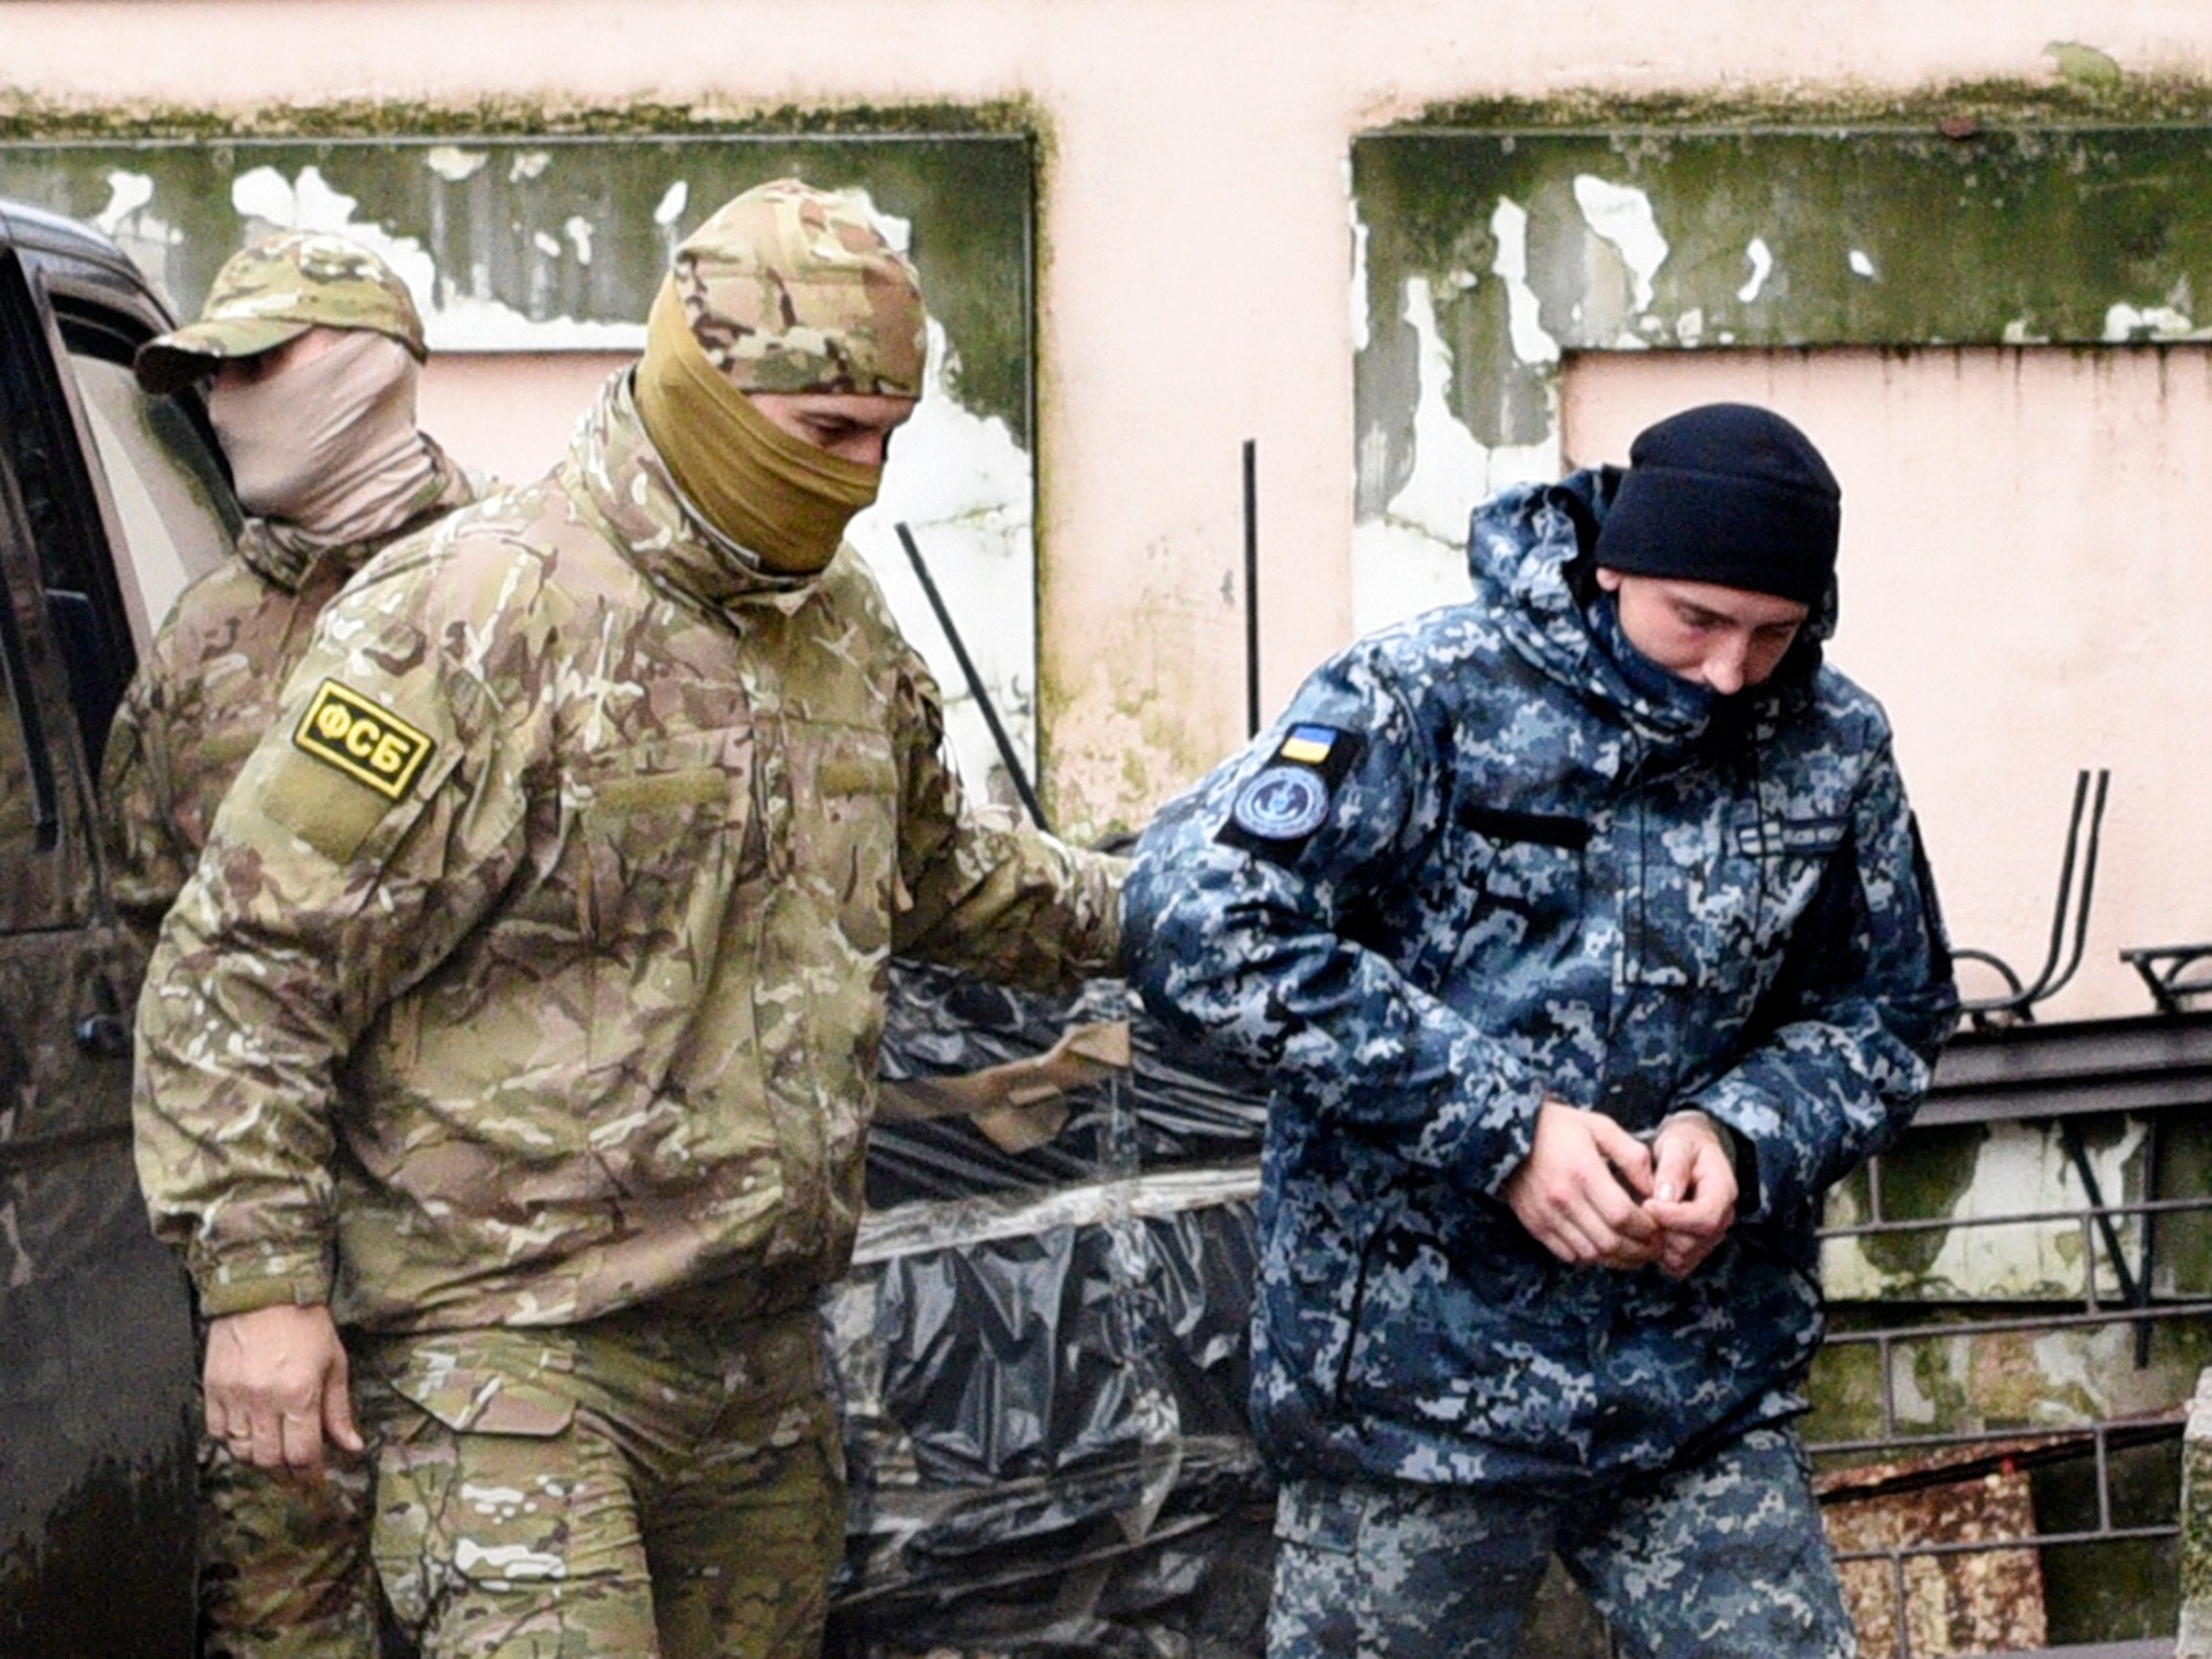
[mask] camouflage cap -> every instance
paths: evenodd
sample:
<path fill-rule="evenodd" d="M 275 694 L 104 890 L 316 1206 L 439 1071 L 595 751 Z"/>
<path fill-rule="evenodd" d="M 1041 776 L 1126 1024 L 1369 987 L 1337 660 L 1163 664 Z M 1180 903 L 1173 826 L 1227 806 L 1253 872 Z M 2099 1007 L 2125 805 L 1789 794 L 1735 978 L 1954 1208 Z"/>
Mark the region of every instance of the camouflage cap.
<path fill-rule="evenodd" d="M 173 392 L 215 368 L 216 361 L 251 356 L 270 350 L 315 327 L 375 330 L 400 342 L 420 362 L 428 358 L 422 323 L 406 284 L 383 260 L 357 242 L 331 233 L 295 231 L 270 237 L 232 256 L 217 273 L 198 321 L 148 342 L 138 352 L 133 368 L 144 390 L 156 395 Z"/>
<path fill-rule="evenodd" d="M 726 204 L 687 237 L 674 254 L 672 276 L 694 337 L 716 367 L 743 392 L 870 394 L 919 398 L 927 342 L 919 278 L 912 263 L 883 238 L 861 193 L 820 191 L 794 179 L 781 179 L 749 190 Z"/>

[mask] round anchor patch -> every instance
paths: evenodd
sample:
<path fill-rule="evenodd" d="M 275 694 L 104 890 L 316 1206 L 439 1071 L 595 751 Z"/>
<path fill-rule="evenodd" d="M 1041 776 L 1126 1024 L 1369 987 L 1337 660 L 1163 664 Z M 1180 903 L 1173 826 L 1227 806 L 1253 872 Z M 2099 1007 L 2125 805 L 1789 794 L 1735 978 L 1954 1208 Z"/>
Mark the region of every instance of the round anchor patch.
<path fill-rule="evenodd" d="M 1309 835 L 1328 818 L 1331 790 L 1320 775 L 1305 766 L 1279 764 L 1266 768 L 1246 783 L 1236 798 L 1232 810 L 1233 821 L 1247 833 L 1265 840 L 1290 840 Z"/>

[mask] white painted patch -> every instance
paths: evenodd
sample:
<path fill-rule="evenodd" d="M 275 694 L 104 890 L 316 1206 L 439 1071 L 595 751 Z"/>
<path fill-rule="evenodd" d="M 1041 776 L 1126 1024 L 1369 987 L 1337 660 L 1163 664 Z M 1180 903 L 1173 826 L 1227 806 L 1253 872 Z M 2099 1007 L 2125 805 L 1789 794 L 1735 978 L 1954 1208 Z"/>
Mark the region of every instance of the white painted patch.
<path fill-rule="evenodd" d="M 540 177 L 551 164 L 551 153 L 543 150 L 527 150 L 516 153 L 510 163 L 509 176 L 510 182 L 527 182 Z"/>
<path fill-rule="evenodd" d="M 185 236 L 174 224 L 150 209 L 156 188 L 151 176 L 117 170 L 104 175 L 110 200 L 92 220 L 143 269 L 157 292 L 174 307 L 173 296 L 168 294 L 165 279 L 171 251 L 184 245 Z"/>
<path fill-rule="evenodd" d="M 103 232 L 112 238 L 125 218 L 137 213 L 150 202 L 154 193 L 154 180 L 145 174 L 112 170 L 104 177 L 109 190 L 109 201 L 94 217 L 92 222 Z"/>
<path fill-rule="evenodd" d="M 565 1564 L 558 1556 L 535 1552 L 522 1545 L 484 1547 L 465 1537 L 456 1542 L 455 1564 L 463 1573 L 474 1578 L 499 1578 L 509 1579 L 556 1579 L 565 1578 Z"/>
<path fill-rule="evenodd" d="M 2080 1301 L 2083 1291 L 2082 1228 L 2074 1221 L 1996 1224 L 2003 1216 L 2076 1212 L 2086 1199 L 2057 1133 L 2039 1126 L 2000 1124 L 1979 1148 L 1971 1179 L 1952 1212 L 1954 1219 L 1984 1224 L 1950 1228 L 1925 1274 L 1908 1286 L 1874 1264 L 1853 1241 L 1833 1240 L 1823 1249 L 1823 1280 L 1831 1296 L 1840 1299 L 1870 1298 L 1909 1287 L 1919 1294 Z M 2140 1151 L 2145 1126 L 2132 1118 L 2116 1143 L 2090 1151 L 2100 1190 L 2109 1197 L 2126 1192 L 2128 1165 Z M 2100 1238 L 2097 1242 L 2099 1297 L 2115 1296 L 2118 1284 Z M 2129 1217 L 2118 1224 L 2132 1261 L 2138 1247 L 2139 1222 Z M 1831 1217 L 1841 1224 L 1865 1218 L 1844 1216 L 1839 1203 Z"/>
<path fill-rule="evenodd" d="M 1414 467 L 1381 517 L 1356 525 L 1354 540 L 1354 626 L 1360 633 L 1437 605 L 1466 602 L 1469 591 L 1464 546 L 1472 507 L 1506 484 L 1556 477 L 1559 467 L 1556 420 L 1544 442 L 1526 446 L 1485 447 L 1450 410 L 1454 366 L 1436 317 L 1433 295 L 1426 279 L 1415 277 L 1405 282 L 1403 318 L 1417 337 L 1419 387 L 1413 423 Z M 1511 280 L 1502 247 L 1498 274 Z"/>
<path fill-rule="evenodd" d="M 1763 238 L 1754 237 L 1746 246 L 1745 256 L 1750 267 L 1750 275 L 1746 283 L 1735 294 L 1740 303 L 1752 304 L 1758 299 L 1774 266 L 1774 262 L 1770 248 Z"/>
<path fill-rule="evenodd" d="M 1696 347 L 1701 340 L 1704 332 L 1705 319 L 1701 307 L 1692 307 L 1682 313 L 1676 320 L 1675 328 L 1676 344 L 1684 347 Z"/>
<path fill-rule="evenodd" d="M 434 174 L 449 183 L 463 182 L 484 170 L 490 159 L 490 151 L 481 149 L 466 149 L 455 146 L 442 145 L 431 148 L 424 155 L 424 164 Z"/>
<path fill-rule="evenodd" d="M 1573 187 L 1578 205 L 1592 233 L 1617 250 L 1634 279 L 1632 308 L 1638 312 L 1648 311 L 1653 304 L 1655 275 L 1669 255 L 1669 246 L 1657 226 L 1655 213 L 1646 192 L 1585 174 L 1576 176 Z"/>
<path fill-rule="evenodd" d="M 404 280 L 423 316 L 426 338 L 433 351 L 465 348 L 473 342 L 455 339 L 438 298 L 438 275 L 432 256 L 416 239 L 391 236 L 377 221 L 357 221 L 353 215 L 359 201 L 331 188 L 315 167 L 309 165 L 293 181 L 266 165 L 235 177 L 231 193 L 233 208 L 247 221 L 247 239 L 267 230 L 297 229 L 335 232 L 362 244 L 378 254 Z"/>
<path fill-rule="evenodd" d="M 2116 304 L 2108 308 L 2102 337 L 2108 344 L 2145 340 L 2201 339 L 2212 337 L 2212 328 L 2198 330 L 2190 316 L 2171 306 L 2137 307 L 2124 304 Z"/>
<path fill-rule="evenodd" d="M 437 306 L 424 307 L 424 325 L 429 344 L 434 352 L 556 352 L 573 350 L 634 352 L 643 350 L 646 330 L 643 322 L 581 320 L 564 316 L 535 320 L 503 303 L 456 292 L 447 294 Z"/>
<path fill-rule="evenodd" d="M 1560 345 L 1541 328 L 1539 300 L 1527 282 L 1527 210 L 1502 197 L 1492 216 L 1490 227 L 1499 248 L 1493 269 L 1507 286 L 1509 335 L 1515 355 L 1524 363 L 1557 363 L 1562 356 Z M 1426 281 L 1423 282 L 1423 294 L 1427 295 Z"/>
<path fill-rule="evenodd" d="M 684 214 L 688 205 L 689 193 L 688 182 L 679 180 L 670 186 L 654 208 L 652 216 L 656 224 L 665 227 L 674 225 Z"/>
<path fill-rule="evenodd" d="M 2002 342 L 2009 346 L 2019 346 L 2047 343 L 2049 339 L 2048 334 L 2031 330 L 2028 320 L 2024 318 L 2016 318 L 2006 324 L 2002 332 Z M 2107 328 L 2110 327 L 2110 320 L 2108 316 Z"/>
<path fill-rule="evenodd" d="M 1848 261 L 1851 270 L 1860 278 L 1868 280 L 1877 280 L 1877 269 L 1870 256 L 1862 251 L 1855 248 L 1849 251 Z"/>
<path fill-rule="evenodd" d="M 895 530 L 907 524 L 1023 766 L 1035 783 L 1037 663 L 1033 463 L 1001 419 L 981 416 L 961 404 L 952 393 L 958 357 L 936 319 L 929 320 L 930 369 L 917 411 L 894 441 L 878 501 L 854 519 L 847 535 L 877 577 L 903 633 L 926 659 L 946 699 L 948 728 L 962 774 L 977 791 L 1006 802 L 1015 799 L 1002 770 L 996 745 Z"/>
<path fill-rule="evenodd" d="M 1368 312 L 1368 266 L 1369 232 L 1359 216 L 1357 199 L 1351 193 L 1351 170 L 1348 158 L 1341 164 L 1346 185 L 1346 195 L 1352 238 L 1351 313 L 1353 344 L 1356 352 L 1364 351 L 1370 342 Z"/>
<path fill-rule="evenodd" d="M 590 222 L 580 216 L 573 216 L 563 224 L 563 234 L 567 237 L 579 263 L 587 266 L 592 262 L 592 246 L 594 228 Z"/>

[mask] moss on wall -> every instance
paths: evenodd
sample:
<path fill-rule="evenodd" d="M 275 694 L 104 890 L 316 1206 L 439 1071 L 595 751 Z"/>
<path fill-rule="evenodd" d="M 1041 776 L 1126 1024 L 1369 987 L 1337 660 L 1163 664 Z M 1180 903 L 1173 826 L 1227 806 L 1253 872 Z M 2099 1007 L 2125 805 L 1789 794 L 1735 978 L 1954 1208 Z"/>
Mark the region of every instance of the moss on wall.
<path fill-rule="evenodd" d="M 1354 141 L 1353 184 L 1364 240 L 1365 338 L 1355 364 L 1358 521 L 1379 520 L 1413 476 L 1423 343 L 1405 315 L 1413 284 L 1425 285 L 1451 375 L 1442 393 L 1452 416 L 1483 448 L 1544 455 L 1557 437 L 1560 366 L 1575 351 L 2116 343 L 2209 337 L 2212 232 L 2212 85 L 2125 77 L 2086 48 L 2070 50 L 2053 81 L 1956 84 L 1903 93 L 1833 87 L 1814 95 L 1751 90 L 1625 98 L 1577 92 L 1538 102 L 1497 99 L 1444 104 Z"/>
<path fill-rule="evenodd" d="M 760 180 L 789 173 L 825 187 L 865 186 L 880 210 L 909 221 L 934 312 L 953 345 L 955 392 L 967 407 L 1003 419 L 1021 445 L 1030 442 L 1032 152 L 1026 134 L 970 129 L 887 134 L 660 130 L 594 136 L 451 129 L 442 136 L 425 123 L 404 137 L 356 134 L 270 137 L 214 131 L 191 138 L 15 138 L 0 143 L 0 192 L 87 219 L 108 211 L 118 174 L 143 177 L 152 190 L 145 213 L 166 227 L 159 281 L 180 309 L 195 309 L 221 261 L 243 240 L 245 222 L 233 205 L 233 183 L 259 168 L 296 181 L 311 167 L 330 190 L 357 201 L 356 217 L 421 245 L 436 264 L 442 300 L 491 302 L 530 321 L 641 322 L 676 238 L 714 206 Z M 679 185 L 687 202 L 673 219 L 661 205 Z"/>
<path fill-rule="evenodd" d="M 981 103 L 818 104 L 749 108 L 640 100 L 600 104 L 492 95 L 461 104 L 398 100 L 362 100 L 236 109 L 158 103 L 91 105 L 47 98 L 28 89 L 0 87 L 0 142 L 93 142 L 234 137 L 415 138 L 679 137 L 826 135 L 897 137 L 918 133 L 1023 135 L 1035 128 L 1038 110 L 1028 100 L 1004 100 Z"/>

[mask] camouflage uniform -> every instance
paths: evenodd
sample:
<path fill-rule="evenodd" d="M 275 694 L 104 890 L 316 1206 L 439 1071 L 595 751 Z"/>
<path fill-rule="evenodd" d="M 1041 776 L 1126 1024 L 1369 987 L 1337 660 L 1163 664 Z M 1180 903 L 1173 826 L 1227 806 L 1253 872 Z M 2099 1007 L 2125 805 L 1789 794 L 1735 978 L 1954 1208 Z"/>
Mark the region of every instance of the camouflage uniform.
<path fill-rule="evenodd" d="M 801 1652 L 817 1639 L 839 1468 L 810 1319 L 815 1293 L 850 1258 L 892 950 L 1045 987 L 1118 964 L 1117 865 L 971 810 L 946 761 L 939 693 L 850 548 L 811 581 L 770 584 L 686 508 L 637 414 L 627 370 L 612 380 L 556 473 L 379 556 L 327 610 L 279 725 L 249 760 L 161 941 L 140 1012 L 139 1162 L 158 1228 L 181 1243 L 211 1312 L 329 1299 L 354 1354 L 365 1427 L 378 1443 L 377 1554 L 393 1599 L 433 1653 L 642 1653 L 640 1586 L 697 1580 L 661 1650 L 694 1654 L 780 1625 L 773 1650 Z M 720 1507 L 745 1489 L 804 1521 L 764 1525 Z M 786 1603 L 762 1611 L 759 1580 L 783 1580 Z"/>
<path fill-rule="evenodd" d="M 474 500 L 478 489 L 462 470 L 433 445 L 438 472 L 419 510 L 407 513 L 399 525 L 361 541 L 331 547 L 306 546 L 276 523 L 250 518 L 239 536 L 238 559 L 199 579 L 182 595 L 127 691 L 110 733 L 103 768 L 103 829 L 120 917 L 148 953 L 165 916 L 195 865 L 216 809 L 245 759 L 274 720 L 286 676 L 308 648 L 316 616 L 351 576 L 377 549 Z"/>
<path fill-rule="evenodd" d="M 133 362 L 134 372 L 143 389 L 156 396 L 178 392 L 223 361 L 253 357 L 281 346 L 316 327 L 371 330 L 399 341 L 419 363 L 428 357 L 421 316 L 403 281 L 374 252 L 339 235 L 294 230 L 272 236 L 234 255 L 217 273 L 199 320 L 146 343 Z"/>
<path fill-rule="evenodd" d="M 1824 1190 L 1901 1131 L 1923 1092 L 1956 1005 L 1934 899 L 1879 706 L 1818 657 L 1833 611 L 1814 615 L 1778 673 L 1758 690 L 1723 700 L 1634 656 L 1606 601 L 1585 607 L 1569 577 L 1609 500 L 1609 474 L 1578 473 L 1559 485 L 1510 489 L 1476 512 L 1471 554 L 1475 598 L 1361 640 L 1313 674 L 1273 730 L 1163 812 L 1142 841 L 1126 898 L 1135 985 L 1170 1025 L 1271 1073 L 1253 1393 L 1256 1433 L 1287 1480 L 1552 1504 L 1610 1500 L 1803 1410 L 1796 1390 L 1822 1333 L 1814 1228 Z M 1535 1240 L 1499 1195 L 1527 1154 L 1546 1093 L 1645 1132 L 1676 1109 L 1702 1108 L 1746 1148 L 1735 1226 L 1688 1279 L 1563 1263 Z M 1622 1602 L 1677 1594 L 1665 1572 L 1636 1577 L 1614 1600 L 1624 1637 L 1652 1634 Z M 1510 1643 L 1427 1648 L 1406 1633 L 1406 1652 L 1510 1653 Z"/>
<path fill-rule="evenodd" d="M 376 550 L 475 499 L 476 486 L 424 435 L 430 471 L 417 496 L 357 539 L 334 541 L 270 519 L 249 518 L 239 538 L 237 559 L 198 580 L 181 596 L 129 686 L 109 736 L 102 771 L 103 830 L 119 918 L 149 954 L 163 919 L 194 868 L 217 807 L 246 757 L 276 718 L 285 678 L 307 649 L 317 614 Z M 199 1449 L 201 1639 L 205 1659 L 371 1659 L 376 1650 L 375 1587 L 368 1556 L 369 1479 L 365 1465 L 338 1463 L 314 1486 L 280 1481 L 238 1461 L 220 1441 L 203 1436 Z M 148 344 L 136 368 L 148 391 L 175 391 L 219 359 L 268 351 L 312 327 L 375 330 L 399 340 L 418 360 L 426 354 L 420 317 L 403 284 L 376 257 L 337 237 L 290 232 L 256 244 L 226 261 L 198 321 Z"/>

